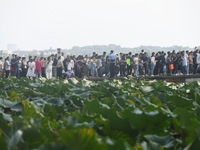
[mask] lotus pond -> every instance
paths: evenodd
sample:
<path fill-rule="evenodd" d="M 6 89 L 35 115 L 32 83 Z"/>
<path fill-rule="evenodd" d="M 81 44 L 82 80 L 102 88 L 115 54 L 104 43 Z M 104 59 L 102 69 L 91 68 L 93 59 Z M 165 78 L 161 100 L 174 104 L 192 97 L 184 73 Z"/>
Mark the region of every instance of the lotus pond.
<path fill-rule="evenodd" d="M 106 80 L 99 82 L 95 82 L 84 80 L 78 81 L 74 78 L 67 80 L 56 80 L 58 79 L 46 80 L 41 79 L 37 83 L 25 78 L 21 79 L 6 79 L 0 78 L 0 145 L 2 150 L 27 150 L 31 149 L 46 150 L 107 150 L 139 150 L 186 149 L 197 150 L 200 145 L 200 87 L 198 82 L 174 84 L 175 83 L 167 83 L 163 81 L 136 81 L 132 79 L 121 81 L 116 80 L 110 81 Z"/>

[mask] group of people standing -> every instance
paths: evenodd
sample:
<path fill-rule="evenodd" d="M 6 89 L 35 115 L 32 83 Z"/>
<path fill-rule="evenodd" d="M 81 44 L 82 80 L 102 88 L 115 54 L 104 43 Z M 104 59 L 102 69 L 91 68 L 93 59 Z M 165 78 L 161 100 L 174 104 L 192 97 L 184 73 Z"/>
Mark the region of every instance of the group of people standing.
<path fill-rule="evenodd" d="M 166 53 L 162 51 L 154 52 L 150 55 L 142 49 L 140 53 L 133 54 L 132 52 L 126 53 L 115 54 L 112 49 L 108 55 L 106 52 L 103 52 L 103 55 L 99 55 L 94 52 L 92 57 L 88 58 L 87 56 L 80 60 L 84 65 L 82 65 L 83 70 L 87 70 L 91 76 L 96 76 L 91 72 L 97 72 L 96 75 L 98 77 L 102 77 L 103 75 L 108 76 L 111 78 L 118 76 L 123 77 L 131 76 L 138 77 L 149 76 L 172 75 L 183 75 L 200 74 L 200 50 L 198 49 L 192 51 L 180 51 L 176 52 L 175 50 L 169 51 Z M 90 67 L 95 66 L 97 67 Z"/>
<path fill-rule="evenodd" d="M 3 57 L 0 58 L 0 77 L 4 76 L 4 77 L 8 78 L 10 76 L 14 76 L 17 78 L 26 77 L 36 79 L 42 77 L 49 79 L 53 78 L 51 77 L 62 78 L 63 76 L 63 70 L 70 71 L 72 72 L 73 67 L 74 67 L 72 62 L 71 60 L 70 62 L 71 58 L 64 58 L 64 54 L 63 52 L 61 56 L 57 56 L 57 54 L 53 54 L 50 56 L 46 58 L 47 57 L 40 57 L 40 58 L 36 56 L 35 57 L 29 56 L 28 60 L 26 57 L 21 57 L 14 54 L 13 53 L 12 58 L 6 57 L 3 63 Z"/>
<path fill-rule="evenodd" d="M 3 60 L 0 56 L 0 77 L 4 75 L 7 79 L 10 76 L 14 76 L 17 78 L 23 77 L 36 78 L 43 77 L 49 79 L 54 78 L 69 78 L 73 76 L 80 78 L 82 78 L 85 76 L 100 77 L 107 76 L 111 78 L 118 76 L 124 77 L 129 76 L 139 77 L 144 76 L 164 75 L 168 75 L 195 74 L 200 73 L 200 50 L 196 49 L 195 51 L 182 51 L 176 52 L 174 49 L 172 52 L 168 51 L 167 53 L 163 52 L 154 52 L 150 55 L 142 49 L 140 53 L 131 54 L 133 52 L 125 53 L 115 54 L 112 49 L 108 55 L 105 51 L 102 55 L 98 55 L 97 53 L 93 52 L 92 56 L 89 57 L 88 55 L 83 56 L 81 55 L 77 57 L 75 55 L 71 56 L 71 55 L 64 56 L 64 53 L 59 54 L 53 54 L 48 57 L 36 57 L 29 56 L 29 58 L 16 56 L 13 53 L 12 58 L 7 57 Z"/>
<path fill-rule="evenodd" d="M 162 51 L 156 52 L 158 53 L 152 52 L 150 56 L 148 53 L 143 50 L 139 53 L 132 54 L 132 51 L 127 54 L 120 53 L 119 55 L 116 55 L 115 63 L 115 67 L 112 66 L 111 69 L 114 68 L 117 70 L 115 75 L 118 75 L 123 77 L 126 76 L 132 76 L 136 77 L 149 76 L 170 75 L 184 75 L 199 74 L 200 72 L 200 50 L 196 49 L 195 51 L 180 51 L 176 52 L 175 50 L 171 51 L 169 51 L 166 53 Z"/>

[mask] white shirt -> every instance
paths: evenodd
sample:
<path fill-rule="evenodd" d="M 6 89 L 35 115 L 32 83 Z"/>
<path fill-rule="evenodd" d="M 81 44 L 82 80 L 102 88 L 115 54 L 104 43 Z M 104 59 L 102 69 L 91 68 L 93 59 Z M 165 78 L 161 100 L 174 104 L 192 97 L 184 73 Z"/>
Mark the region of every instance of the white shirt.
<path fill-rule="evenodd" d="M 138 65 L 138 62 L 139 58 L 138 57 L 134 57 L 133 60 L 134 64 L 137 65 Z"/>
<path fill-rule="evenodd" d="M 200 64 L 200 54 L 198 52 L 197 55 L 196 60 L 197 64 Z"/>
<path fill-rule="evenodd" d="M 155 56 L 152 56 L 151 59 L 151 63 L 155 64 L 156 63 L 155 58 Z"/>
<path fill-rule="evenodd" d="M 113 53 L 112 52 L 109 56 L 109 61 L 111 62 L 115 62 L 116 58 L 116 55 Z"/>
<path fill-rule="evenodd" d="M 65 58 L 63 57 L 65 56 L 61 56 L 61 61 L 63 62 Z"/>
<path fill-rule="evenodd" d="M 184 54 L 184 56 L 182 56 L 182 66 L 187 66 L 188 64 L 187 57 L 188 56 Z"/>
<path fill-rule="evenodd" d="M 69 63 L 70 66 L 73 70 L 74 66 L 74 60 L 72 58 Z"/>
<path fill-rule="evenodd" d="M 5 68 L 4 69 L 8 71 L 9 69 L 10 71 L 10 62 L 11 61 L 7 60 L 5 62 Z"/>
<path fill-rule="evenodd" d="M 49 65 L 47 62 L 46 71 L 48 72 L 52 72 L 52 66 L 53 62 L 52 59 L 49 63 Z"/>

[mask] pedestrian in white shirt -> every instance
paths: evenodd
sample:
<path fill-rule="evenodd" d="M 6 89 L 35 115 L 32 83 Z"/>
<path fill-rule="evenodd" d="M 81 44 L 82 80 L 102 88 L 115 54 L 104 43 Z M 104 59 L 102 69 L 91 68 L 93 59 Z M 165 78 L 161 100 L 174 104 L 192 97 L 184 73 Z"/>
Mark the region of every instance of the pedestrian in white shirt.
<path fill-rule="evenodd" d="M 4 69 L 6 74 L 5 77 L 8 78 L 10 74 L 10 63 L 9 58 L 8 56 L 5 60 L 4 65 Z"/>
<path fill-rule="evenodd" d="M 51 79 L 52 77 L 52 66 L 53 62 L 50 56 L 49 58 L 48 56 L 46 66 L 46 72 L 45 70 L 46 74 L 46 78 L 48 79 Z"/>
<path fill-rule="evenodd" d="M 28 61 L 28 66 L 27 75 L 26 76 L 30 78 L 33 77 L 31 78 L 35 78 L 35 66 L 36 68 L 35 63 L 31 58 L 29 62 Z"/>

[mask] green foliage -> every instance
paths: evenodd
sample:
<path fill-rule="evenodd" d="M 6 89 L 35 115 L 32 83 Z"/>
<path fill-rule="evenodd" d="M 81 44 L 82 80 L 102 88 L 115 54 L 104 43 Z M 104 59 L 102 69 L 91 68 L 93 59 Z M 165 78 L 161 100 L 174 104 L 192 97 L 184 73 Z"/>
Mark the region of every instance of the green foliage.
<path fill-rule="evenodd" d="M 40 80 L 36 83 L 31 80 L 24 78 L 20 79 L 6 79 L 0 78 L 0 144 L 2 149 L 39 149 L 43 150 L 56 149 L 83 149 L 117 150 L 134 149 L 138 150 L 143 149 L 196 149 L 199 147 L 200 131 L 200 92 L 199 83 L 184 83 L 176 84 L 159 81 L 139 81 L 130 80 L 120 81 L 116 80 L 112 81 L 93 82 L 85 80 L 79 81 L 72 79 L 65 81 L 56 79 L 48 80 Z"/>

